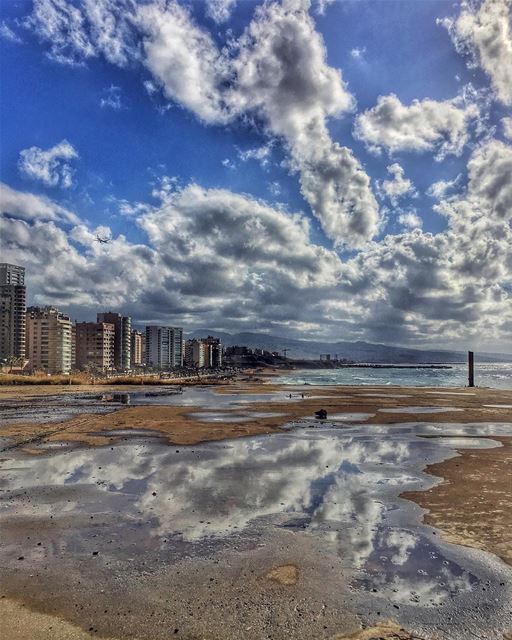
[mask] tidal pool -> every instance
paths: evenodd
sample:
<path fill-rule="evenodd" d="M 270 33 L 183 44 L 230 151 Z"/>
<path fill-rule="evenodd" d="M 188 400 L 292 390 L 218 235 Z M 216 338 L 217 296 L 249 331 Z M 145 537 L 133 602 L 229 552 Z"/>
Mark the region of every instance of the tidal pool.
<path fill-rule="evenodd" d="M 398 496 L 404 491 L 430 487 L 438 480 L 421 472 L 426 465 L 455 455 L 455 447 L 493 447 L 492 435 L 512 435 L 511 425 L 410 423 L 397 425 L 345 425 L 341 430 L 328 421 L 316 429 L 298 428 L 283 433 L 193 446 L 172 446 L 150 437 L 142 429 L 119 445 L 89 448 L 40 447 L 41 455 L 31 456 L 12 449 L 0 461 L 1 512 L 0 580 L 5 594 L 41 609 L 50 592 L 52 612 L 82 625 L 92 624 L 106 635 L 116 629 L 145 638 L 177 637 L 272 638 L 328 637 L 354 627 L 359 619 L 366 625 L 392 617 L 422 638 L 443 637 L 455 640 L 476 637 L 496 639 L 512 625 L 511 608 L 512 570 L 492 555 L 442 542 L 436 530 L 421 524 L 421 508 Z M 299 579 L 294 587 L 279 586 L 264 577 L 277 565 L 295 566 Z"/>

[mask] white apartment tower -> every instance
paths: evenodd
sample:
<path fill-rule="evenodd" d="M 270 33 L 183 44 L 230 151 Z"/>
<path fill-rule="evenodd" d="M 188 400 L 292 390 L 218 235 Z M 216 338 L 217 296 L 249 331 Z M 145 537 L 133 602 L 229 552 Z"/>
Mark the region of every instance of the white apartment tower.
<path fill-rule="evenodd" d="M 183 366 L 183 329 L 179 327 L 155 326 L 146 326 L 146 364 L 151 367 L 161 369 L 169 369 Z"/>

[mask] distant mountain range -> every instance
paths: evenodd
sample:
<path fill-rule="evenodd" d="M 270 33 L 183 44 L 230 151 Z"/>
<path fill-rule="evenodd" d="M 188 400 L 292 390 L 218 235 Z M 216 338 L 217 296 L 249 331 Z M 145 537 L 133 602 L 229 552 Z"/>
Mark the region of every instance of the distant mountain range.
<path fill-rule="evenodd" d="M 444 350 L 425 350 L 370 343 L 359 341 L 355 342 L 341 341 L 335 343 L 293 339 L 263 334 L 247 332 L 232 334 L 205 329 L 195 331 L 186 336 L 198 338 L 213 335 L 220 338 L 225 346 L 243 345 L 252 348 L 259 348 L 282 353 L 284 349 L 288 350 L 287 356 L 292 359 L 305 359 L 318 360 L 321 354 L 331 354 L 331 358 L 338 357 L 352 360 L 356 362 L 375 363 L 404 364 L 427 363 L 459 363 L 467 361 L 467 352 Z M 480 362 L 512 362 L 512 354 L 476 353 L 475 359 Z"/>

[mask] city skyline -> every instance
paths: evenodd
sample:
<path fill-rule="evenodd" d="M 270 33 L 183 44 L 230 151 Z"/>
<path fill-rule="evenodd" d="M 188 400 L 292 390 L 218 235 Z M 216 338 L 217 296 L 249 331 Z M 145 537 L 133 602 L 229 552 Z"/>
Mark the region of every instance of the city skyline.
<path fill-rule="evenodd" d="M 454 6 L 452 2 L 393 3 L 286 0 L 266 3 L 207 0 L 200 3 L 118 0 L 97 0 L 95 12 L 90 3 L 47 0 L 26 1 L 1 4 L 0 29 L 3 81 L 1 167 L 1 261 L 26 266 L 27 305 L 55 306 L 78 320 L 94 321 L 98 309 L 111 309 L 133 319 L 133 326 L 162 325 L 230 332 L 249 331 L 322 340 L 356 340 L 414 346 L 512 352 L 512 55 L 511 2 L 491 0 Z"/>

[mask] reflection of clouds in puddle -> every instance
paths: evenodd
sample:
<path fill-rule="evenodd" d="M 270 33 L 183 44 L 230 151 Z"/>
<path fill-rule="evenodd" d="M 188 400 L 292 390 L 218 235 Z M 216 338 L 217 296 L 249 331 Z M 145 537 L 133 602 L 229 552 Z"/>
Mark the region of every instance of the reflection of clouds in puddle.
<path fill-rule="evenodd" d="M 299 430 L 284 434 L 191 447 L 172 447 L 150 442 L 86 450 L 78 449 L 43 457 L 18 457 L 14 469 L 11 459 L 0 463 L 0 469 L 6 472 L 6 489 L 23 489 L 29 494 L 47 489 L 48 501 L 34 512 L 33 502 L 16 504 L 17 515 L 65 514 L 69 516 L 108 511 L 121 512 L 124 518 L 117 525 L 120 531 L 125 523 L 145 523 L 150 534 L 200 546 L 250 527 L 296 526 L 301 522 L 306 534 L 324 541 L 340 555 L 345 566 L 365 573 L 357 584 L 365 589 L 376 588 L 397 602 L 420 602 L 429 606 L 440 602 L 451 593 L 459 593 L 471 588 L 471 577 L 456 565 L 445 560 L 439 549 L 417 533 L 389 525 L 400 491 L 416 486 L 421 476 L 420 469 L 430 460 L 446 457 L 439 452 L 461 445 L 461 439 L 473 429 L 485 436 L 506 425 L 440 425 L 450 431 L 450 438 L 423 439 L 414 437 L 419 433 L 437 432 L 438 425 L 409 423 L 404 425 L 349 426 L 342 431 Z M 85 501 L 67 502 L 68 495 L 59 493 L 52 501 L 53 492 L 64 487 L 84 489 L 90 487 Z M 407 518 L 411 505 L 400 502 L 400 521 Z"/>
<path fill-rule="evenodd" d="M 245 422 L 260 418 L 267 418 L 283 416 L 285 414 L 277 412 L 253 411 L 248 411 L 243 413 L 229 412 L 195 412 L 188 414 L 188 416 L 203 422 L 233 423 L 240 422 Z"/>
<path fill-rule="evenodd" d="M 442 605 L 447 599 L 471 591 L 478 582 L 477 578 L 453 561 L 449 560 L 424 538 L 406 531 L 405 530 L 383 530 L 378 536 L 375 547 L 365 566 L 363 575 L 354 581 L 355 586 L 374 592 L 397 603 L 430 607 Z"/>
<path fill-rule="evenodd" d="M 138 491 L 133 508 L 159 520 L 154 532 L 164 535 L 179 531 L 185 540 L 196 541 L 204 537 L 222 536 L 245 527 L 253 520 L 284 513 L 310 513 L 313 523 L 327 519 L 374 520 L 366 511 L 375 509 L 367 488 L 386 475 L 386 470 L 357 473 L 359 465 L 399 464 L 411 455 L 408 443 L 366 442 L 357 439 L 320 436 L 282 437 L 233 441 L 226 447 L 199 448 L 193 453 L 188 449 L 181 448 L 179 453 L 168 447 L 117 446 L 114 455 L 109 449 L 79 450 L 44 458 L 27 459 L 15 473 L 18 486 L 80 484 L 101 482 L 99 491 L 126 491 Z"/>
<path fill-rule="evenodd" d="M 370 418 L 375 416 L 375 413 L 356 413 L 342 413 L 328 414 L 327 421 L 364 421 Z"/>

